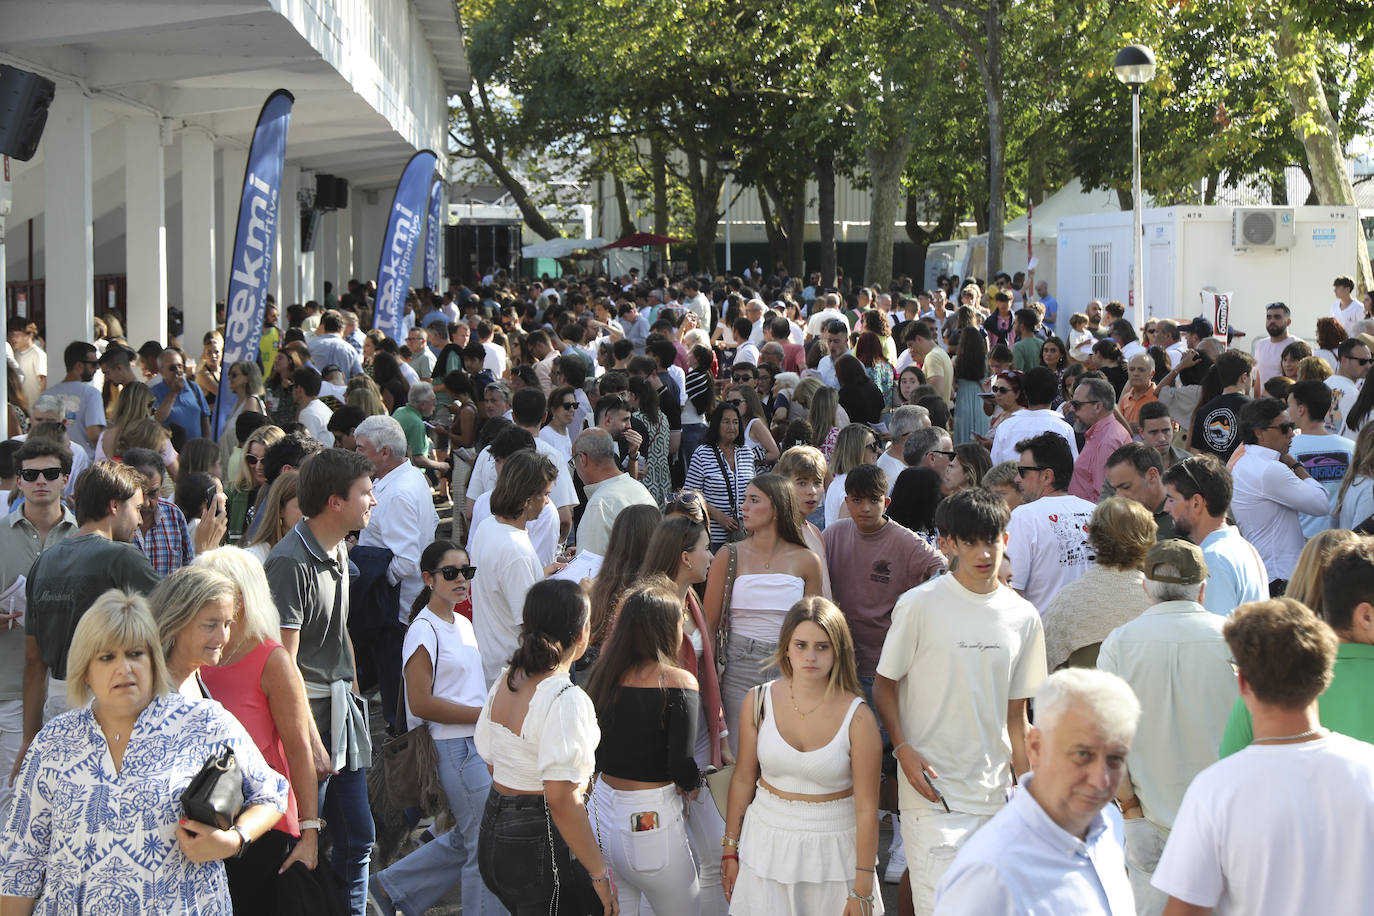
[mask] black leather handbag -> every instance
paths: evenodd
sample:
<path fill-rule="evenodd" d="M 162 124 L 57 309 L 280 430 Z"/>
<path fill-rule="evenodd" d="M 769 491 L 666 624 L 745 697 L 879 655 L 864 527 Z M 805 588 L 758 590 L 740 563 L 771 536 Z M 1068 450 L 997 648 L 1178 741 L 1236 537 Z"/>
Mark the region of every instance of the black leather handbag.
<path fill-rule="evenodd" d="M 226 830 L 233 825 L 243 806 L 243 776 L 231 747 L 227 743 L 218 755 L 210 756 L 200 771 L 194 776 L 182 795 L 182 809 L 188 818 Z"/>

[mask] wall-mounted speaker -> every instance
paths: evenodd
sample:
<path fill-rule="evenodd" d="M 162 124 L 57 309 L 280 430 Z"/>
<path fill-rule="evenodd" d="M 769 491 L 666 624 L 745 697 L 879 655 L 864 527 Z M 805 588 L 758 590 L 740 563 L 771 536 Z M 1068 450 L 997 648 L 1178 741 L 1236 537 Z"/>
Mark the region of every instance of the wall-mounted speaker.
<path fill-rule="evenodd" d="M 0 64 L 0 153 L 22 161 L 29 161 L 36 152 L 47 120 L 48 109 L 54 97 L 55 85 L 52 81 L 36 74 Z"/>

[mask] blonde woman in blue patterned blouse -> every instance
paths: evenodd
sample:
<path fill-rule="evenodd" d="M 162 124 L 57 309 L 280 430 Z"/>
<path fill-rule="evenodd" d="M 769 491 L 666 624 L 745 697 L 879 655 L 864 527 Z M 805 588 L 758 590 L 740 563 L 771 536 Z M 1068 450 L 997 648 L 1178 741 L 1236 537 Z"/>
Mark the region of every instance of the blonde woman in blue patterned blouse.
<path fill-rule="evenodd" d="M 156 626 L 143 599 L 113 589 L 101 596 L 82 618 L 75 631 L 67 667 L 70 710 L 51 720 L 37 735 L 24 760 L 0 843 L 0 906 L 5 913 L 55 916 L 80 912 L 184 914 L 188 916 L 229 916 L 233 911 L 221 860 L 237 855 L 276 823 L 286 806 L 287 780 L 269 768 L 244 728 L 216 702 L 172 693 Z M 183 819 L 181 794 L 209 757 L 227 746 L 232 748 L 243 775 L 244 807 L 228 831 Z"/>

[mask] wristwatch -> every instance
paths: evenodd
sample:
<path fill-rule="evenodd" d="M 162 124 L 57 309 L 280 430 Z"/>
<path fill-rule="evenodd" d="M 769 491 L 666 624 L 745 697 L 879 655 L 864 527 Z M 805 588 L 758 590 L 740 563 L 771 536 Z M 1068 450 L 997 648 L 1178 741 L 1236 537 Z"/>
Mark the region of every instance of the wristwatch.
<path fill-rule="evenodd" d="M 252 841 L 248 834 L 241 826 L 235 824 L 231 826 L 230 830 L 238 835 L 242 841 L 239 849 L 233 857 L 237 859 L 243 857 Z"/>

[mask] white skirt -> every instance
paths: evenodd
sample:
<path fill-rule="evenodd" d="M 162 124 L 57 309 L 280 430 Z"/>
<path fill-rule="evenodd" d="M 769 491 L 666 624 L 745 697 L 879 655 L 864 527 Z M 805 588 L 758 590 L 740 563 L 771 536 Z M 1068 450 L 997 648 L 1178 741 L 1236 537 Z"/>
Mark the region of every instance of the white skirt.
<path fill-rule="evenodd" d="M 821 802 L 805 802 L 782 799 L 759 785 L 754 798 L 747 810 L 741 832 L 739 872 L 730 903 L 730 916 L 783 916 L 811 916 L 843 913 L 853 881 L 856 862 L 856 823 L 853 797 Z M 873 915 L 884 913 L 883 905 L 875 874 Z"/>

